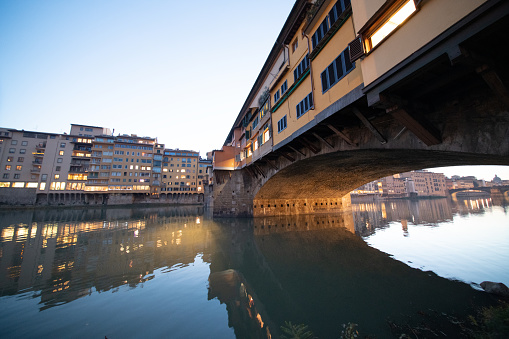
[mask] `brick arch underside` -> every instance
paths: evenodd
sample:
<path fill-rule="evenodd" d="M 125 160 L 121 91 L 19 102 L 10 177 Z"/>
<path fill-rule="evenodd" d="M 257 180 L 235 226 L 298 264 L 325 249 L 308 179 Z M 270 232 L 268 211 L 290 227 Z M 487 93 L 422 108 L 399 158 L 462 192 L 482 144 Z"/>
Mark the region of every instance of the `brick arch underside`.
<path fill-rule="evenodd" d="M 335 199 L 340 198 L 354 189 L 368 182 L 387 176 L 407 171 L 435 167 L 466 165 L 509 165 L 509 156 L 440 151 L 394 149 L 396 150 L 364 150 L 329 153 L 302 160 L 286 167 L 268 179 L 255 194 L 253 205 L 255 211 L 263 204 L 265 209 L 271 200 L 273 205 L 281 206 L 281 200 L 324 199 Z"/>

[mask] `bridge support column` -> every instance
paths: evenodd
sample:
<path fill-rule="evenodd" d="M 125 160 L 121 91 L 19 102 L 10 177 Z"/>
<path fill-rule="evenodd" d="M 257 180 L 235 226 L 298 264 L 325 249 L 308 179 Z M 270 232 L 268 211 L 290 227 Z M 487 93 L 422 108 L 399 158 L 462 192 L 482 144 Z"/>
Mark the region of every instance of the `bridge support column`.
<path fill-rule="evenodd" d="M 245 168 L 241 170 L 228 171 L 226 170 L 215 170 L 214 173 L 213 204 L 213 216 L 218 217 L 249 217 L 253 216 L 253 205 L 254 191 L 259 183 L 255 182 L 252 176 Z"/>

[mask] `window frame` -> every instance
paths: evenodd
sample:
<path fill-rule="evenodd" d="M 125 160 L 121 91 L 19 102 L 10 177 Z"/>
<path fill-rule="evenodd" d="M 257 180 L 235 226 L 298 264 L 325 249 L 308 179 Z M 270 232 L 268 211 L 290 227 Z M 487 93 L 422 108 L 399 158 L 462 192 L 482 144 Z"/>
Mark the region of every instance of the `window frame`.
<path fill-rule="evenodd" d="M 324 94 L 336 84 L 349 74 L 352 70 L 356 68 L 355 62 L 350 62 L 348 51 L 348 47 L 342 51 L 320 74 L 320 80 L 322 87 L 322 94 Z M 341 65 L 341 74 L 338 73 L 338 66 L 339 62 Z M 334 77 L 334 81 L 330 81 L 331 72 Z M 324 88 L 324 81 L 326 82 L 328 88 Z M 347 62 L 352 68 L 347 69 Z M 340 62 L 337 61 L 340 60 Z"/>
<path fill-rule="evenodd" d="M 287 128 L 287 115 L 285 114 L 278 122 L 278 134 L 280 133 Z"/>
<path fill-rule="evenodd" d="M 296 113 L 297 119 L 301 118 L 303 116 L 310 110 L 315 107 L 314 106 L 313 93 L 311 92 L 303 98 L 296 106 Z"/>

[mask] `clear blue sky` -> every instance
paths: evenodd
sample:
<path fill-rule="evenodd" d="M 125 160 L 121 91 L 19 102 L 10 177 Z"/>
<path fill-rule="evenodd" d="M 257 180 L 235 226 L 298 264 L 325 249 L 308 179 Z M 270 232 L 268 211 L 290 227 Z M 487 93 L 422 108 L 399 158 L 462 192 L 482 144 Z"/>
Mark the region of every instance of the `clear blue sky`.
<path fill-rule="evenodd" d="M 69 131 L 71 123 L 108 127 L 120 133 L 157 137 L 166 147 L 197 150 L 204 156 L 205 152 L 221 147 L 295 1 L 293 0 L 224 1 L 219 3 L 211 1 L 129 0 L 0 0 L 0 127 L 60 133 Z M 466 170 L 455 168 L 454 174 L 466 175 L 470 173 L 491 180 L 496 173 L 504 179 L 509 179 L 509 167 L 480 171 L 471 167 Z"/>
<path fill-rule="evenodd" d="M 19 129 L 64 133 L 69 131 L 71 123 L 108 127 L 119 133 L 135 134 L 156 137 L 168 147 L 197 150 L 203 153 L 221 147 L 284 23 L 293 5 L 293 0 L 224 1 L 118 0 L 1 0 L 0 5 L 0 126 Z"/>

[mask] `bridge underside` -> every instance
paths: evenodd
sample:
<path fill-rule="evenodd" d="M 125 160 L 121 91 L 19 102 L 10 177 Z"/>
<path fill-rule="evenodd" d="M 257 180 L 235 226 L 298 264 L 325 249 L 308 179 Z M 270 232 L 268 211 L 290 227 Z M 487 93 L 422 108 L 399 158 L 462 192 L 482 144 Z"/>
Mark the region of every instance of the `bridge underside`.
<path fill-rule="evenodd" d="M 296 162 L 270 175 L 267 171 L 266 177 L 253 175 L 252 170 L 245 169 L 237 171 L 217 171 L 215 193 L 221 192 L 221 196 L 217 196 L 214 202 L 214 216 L 265 216 L 318 213 L 339 211 L 347 207 L 350 202 L 342 197 L 352 190 L 368 182 L 390 175 L 407 171 L 433 167 L 464 165 L 509 165 L 509 157 L 494 155 L 441 151 L 394 149 L 396 150 L 365 150 L 334 152 L 316 156 Z"/>
<path fill-rule="evenodd" d="M 485 155 L 450 152 L 415 150 L 364 150 L 348 152 L 337 152 L 306 159 L 293 166 L 289 166 L 276 174 L 260 189 L 253 201 L 253 216 L 288 214 L 312 213 L 332 211 L 347 207 L 348 200 L 341 198 L 354 189 L 368 182 L 390 175 L 407 171 L 431 167 L 462 165 L 477 165 L 488 164 L 509 165 L 509 159 Z"/>

